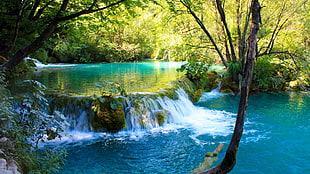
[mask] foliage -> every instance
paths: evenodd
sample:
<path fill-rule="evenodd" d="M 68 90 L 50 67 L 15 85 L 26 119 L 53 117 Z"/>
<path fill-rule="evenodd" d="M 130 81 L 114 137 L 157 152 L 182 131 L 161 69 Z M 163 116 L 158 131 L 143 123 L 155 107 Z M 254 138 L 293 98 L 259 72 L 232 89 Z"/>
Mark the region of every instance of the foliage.
<path fill-rule="evenodd" d="M 56 112 L 52 114 L 47 114 L 46 110 L 47 105 L 47 101 L 44 97 L 44 92 L 42 91 L 43 85 L 37 82 L 31 81 L 26 81 L 23 85 L 28 84 L 28 86 L 20 86 L 29 90 L 27 94 L 22 95 L 20 99 L 12 98 L 9 92 L 5 87 L 4 77 L 2 73 L 0 76 L 0 92 L 1 98 L 0 109 L 1 123 L 0 121 L 1 128 L 0 137 L 5 137 L 12 141 L 13 145 L 0 147 L 6 154 L 7 157 L 15 159 L 23 168 L 24 172 L 37 173 L 49 173 L 61 167 L 63 163 L 63 157 L 67 154 L 62 150 L 38 150 L 38 143 L 55 138 L 60 136 L 59 133 L 63 128 L 65 122 L 63 116 Z M 14 150 L 13 151 L 11 146 L 13 146 Z"/>
<path fill-rule="evenodd" d="M 16 116 L 12 111 L 12 107 L 10 101 L 9 103 L 10 97 L 10 91 L 7 89 L 6 88 L 7 84 L 5 80 L 5 77 L 3 71 L 2 73 L 0 72 L 0 114 L 0 123 L 1 129 L 0 134 L 1 132 L 1 138 L 3 135 L 7 135 L 11 134 L 11 132 L 16 126 L 15 118 Z"/>
<path fill-rule="evenodd" d="M 54 113 L 50 114 L 48 112 L 48 102 L 44 95 L 43 89 L 45 89 L 44 85 L 36 81 L 30 80 L 26 80 L 21 84 L 21 88 L 25 90 L 22 95 L 20 99 L 14 105 L 14 110 L 19 116 L 17 122 L 21 124 L 20 127 L 23 134 L 27 135 L 29 142 L 33 143 L 33 147 L 37 147 L 39 142 L 43 142 L 46 135 L 48 140 L 58 138 L 56 137 L 61 137 L 59 133 L 65 131 L 66 124 L 65 117 L 59 112 L 55 111 Z"/>
<path fill-rule="evenodd" d="M 262 91 L 277 90 L 282 90 L 283 86 L 284 80 L 279 76 L 278 71 L 275 70 L 276 65 L 269 60 L 268 57 L 260 57 L 256 62 L 256 63 L 253 74 L 253 80 L 255 87 Z"/>
<path fill-rule="evenodd" d="M 127 0 L 118 6 L 104 11 L 88 14 L 63 22 L 59 23 L 53 35 L 39 49 L 30 55 L 44 63 L 55 62 L 72 62 L 77 63 L 137 61 L 148 58 L 183 61 L 207 61 L 214 60 L 218 64 L 227 64 L 229 79 L 238 83 L 240 70 L 236 69 L 244 66 L 247 51 L 246 44 L 249 26 L 249 8 L 251 1 L 247 0 L 227 1 L 205 1 L 199 0 L 195 1 L 185 0 L 180 1 L 164 0 L 149 1 L 145 0 Z M 294 77 L 299 80 L 305 90 L 309 84 L 309 53 L 310 19 L 309 15 L 310 7 L 308 0 L 282 1 L 268 1 L 262 2 L 261 12 L 262 22 L 258 36 L 258 56 L 287 51 L 297 56 L 292 64 L 291 56 L 279 56 L 283 64 L 277 63 L 272 71 L 283 71 L 276 68 L 294 70 Z M 0 1 L 0 55 L 9 58 L 17 50 L 32 42 L 43 30 L 58 12 L 61 1 L 40 0 L 37 7 L 33 1 L 11 0 Z M 91 6 L 93 1 L 74 1 L 70 2 L 67 11 L 62 15 L 69 15 Z M 210 34 L 219 50 L 217 51 L 207 35 L 189 12 L 190 10 L 194 12 Z M 116 2 L 103 0 L 100 5 Z M 15 72 L 25 72 L 19 66 Z M 273 85 L 261 84 L 263 88 Z M 13 48 L 10 52 L 6 52 L 9 48 Z M 187 4 L 189 8 L 185 7 L 182 3 Z M 236 60 L 232 59 L 235 52 Z M 238 61 L 241 67 L 237 67 Z M 222 54 L 223 60 L 218 53 Z M 266 59 L 272 62 L 273 59 Z M 256 77 L 264 77 L 260 75 Z"/>
<path fill-rule="evenodd" d="M 242 67 L 240 63 L 238 62 L 234 63 L 232 62 L 228 64 L 227 72 L 226 77 L 227 78 L 228 78 L 230 82 L 236 82 L 238 84 L 239 82 L 239 78 L 241 77 L 239 77 L 242 73 Z"/>
<path fill-rule="evenodd" d="M 185 72 L 186 77 L 192 81 L 195 85 L 197 89 L 204 89 L 208 81 L 207 77 L 207 73 L 211 64 L 202 62 L 189 62 L 185 64 L 181 66 L 182 67 L 177 70 L 181 72 L 185 71 L 186 73 Z"/>
<path fill-rule="evenodd" d="M 31 70 L 35 67 L 35 65 L 33 61 L 25 60 L 22 61 L 22 62 L 17 65 L 17 66 L 12 69 L 7 71 L 6 74 L 6 78 L 9 79 L 10 79 L 17 76 L 17 77 L 22 75 L 26 72 L 30 71 Z"/>

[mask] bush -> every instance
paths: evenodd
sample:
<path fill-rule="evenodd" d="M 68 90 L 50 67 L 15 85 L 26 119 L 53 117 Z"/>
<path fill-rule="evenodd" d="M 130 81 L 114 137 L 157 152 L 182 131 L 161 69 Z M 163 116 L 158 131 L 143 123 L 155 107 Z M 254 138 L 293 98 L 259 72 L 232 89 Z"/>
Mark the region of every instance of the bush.
<path fill-rule="evenodd" d="M 38 143 L 55 138 L 60 136 L 59 133 L 63 128 L 65 123 L 63 116 L 58 113 L 47 114 L 47 101 L 44 97 L 44 92 L 42 91 L 43 85 L 34 81 L 26 81 L 23 85 L 28 84 L 28 86 L 20 89 L 28 89 L 30 93 L 25 93 L 22 97 L 18 99 L 11 96 L 9 91 L 6 89 L 6 85 L 3 73 L 0 73 L 0 123 L 1 127 L 0 134 L 0 138 L 6 137 L 13 143 L 9 145 L 1 144 L 1 149 L 5 154 L 6 158 L 14 159 L 21 165 L 25 173 L 50 173 L 58 169 L 64 163 L 63 158 L 66 154 L 64 150 L 38 150 Z"/>
<path fill-rule="evenodd" d="M 204 89 L 208 83 L 207 73 L 211 64 L 202 62 L 196 62 L 192 61 L 194 62 L 189 62 L 181 66 L 182 67 L 177 70 L 181 72 L 185 71 L 186 73 L 185 72 L 186 77 L 194 83 L 197 89 Z"/>
<path fill-rule="evenodd" d="M 285 74 L 281 73 L 283 67 L 272 62 L 273 57 L 269 56 L 266 56 L 258 58 L 255 64 L 253 75 L 253 79 L 254 87 L 261 91 L 280 90 L 282 90 L 284 86 L 285 82 L 284 75 Z M 282 71 L 285 72 L 285 71 L 286 70 Z"/>

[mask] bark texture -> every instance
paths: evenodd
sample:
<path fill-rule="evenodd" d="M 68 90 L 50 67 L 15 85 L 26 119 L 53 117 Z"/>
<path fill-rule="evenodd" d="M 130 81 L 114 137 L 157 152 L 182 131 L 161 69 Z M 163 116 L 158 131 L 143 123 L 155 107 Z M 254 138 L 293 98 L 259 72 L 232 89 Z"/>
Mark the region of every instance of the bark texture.
<path fill-rule="evenodd" d="M 253 0 L 251 8 L 252 8 L 252 24 L 249 38 L 248 47 L 249 48 L 244 72 L 243 80 L 241 86 L 241 91 L 237 117 L 234 130 L 233 135 L 223 161 L 218 165 L 213 168 L 201 173 L 208 174 L 221 174 L 230 172 L 234 167 L 236 163 L 236 157 L 239 146 L 240 140 L 242 136 L 245 117 L 248 104 L 249 89 L 252 80 L 254 65 L 254 61 L 256 56 L 257 50 L 257 33 L 259 29 L 260 17 L 260 11 L 261 7 L 258 0 Z"/>

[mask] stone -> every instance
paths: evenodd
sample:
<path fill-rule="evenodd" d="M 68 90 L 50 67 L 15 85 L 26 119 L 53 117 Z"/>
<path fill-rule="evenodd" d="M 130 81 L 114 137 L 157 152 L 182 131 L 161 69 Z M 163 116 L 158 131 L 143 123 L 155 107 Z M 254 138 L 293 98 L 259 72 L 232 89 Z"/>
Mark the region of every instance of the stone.
<path fill-rule="evenodd" d="M 92 124 L 92 128 L 96 131 L 106 131 L 114 133 L 119 131 L 124 128 L 125 128 L 126 124 L 125 118 L 125 114 L 122 107 L 121 103 L 117 101 L 118 100 L 112 97 L 106 97 L 104 102 L 98 102 L 96 103 L 94 108 L 95 112 L 95 115 L 91 122 Z"/>
<path fill-rule="evenodd" d="M 7 161 L 6 159 L 2 158 L 0 158 L 0 173 L 3 174 L 20 174 L 22 173 L 18 171 L 19 169 L 15 160 L 9 160 Z"/>
<path fill-rule="evenodd" d="M 11 159 L 12 160 L 8 160 L 7 163 L 8 163 L 7 168 L 8 170 L 13 172 L 13 174 L 22 174 L 18 171 L 19 169 L 16 161 Z"/>
<path fill-rule="evenodd" d="M 14 174 L 12 171 L 0 169 L 0 173 L 3 174 Z"/>
<path fill-rule="evenodd" d="M 7 161 L 5 159 L 1 158 L 0 159 L 0 169 L 5 170 L 7 169 Z"/>

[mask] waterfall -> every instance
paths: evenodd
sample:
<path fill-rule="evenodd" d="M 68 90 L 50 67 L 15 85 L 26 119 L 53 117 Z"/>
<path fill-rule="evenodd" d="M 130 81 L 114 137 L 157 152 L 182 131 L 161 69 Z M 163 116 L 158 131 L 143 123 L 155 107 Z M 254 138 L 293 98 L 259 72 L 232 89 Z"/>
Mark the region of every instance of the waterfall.
<path fill-rule="evenodd" d="M 74 131 L 87 132 L 91 131 L 90 118 L 92 118 L 94 114 L 91 108 L 92 104 L 91 103 L 91 97 L 74 96 L 64 95 L 57 95 L 59 96 L 55 96 L 51 97 L 49 102 L 52 110 L 56 110 L 63 114 L 66 118 L 67 123 L 68 122 L 69 126 L 67 127 L 67 131 Z"/>
<path fill-rule="evenodd" d="M 131 130 L 144 129 L 148 129 L 157 127 L 161 124 L 178 122 L 183 117 L 190 114 L 195 108 L 185 91 L 181 87 L 175 91 L 177 99 L 173 99 L 166 96 L 159 96 L 156 94 L 143 95 L 139 94 L 133 95 L 126 98 L 124 105 L 125 110 L 126 124 L 127 129 Z"/>
<path fill-rule="evenodd" d="M 222 81 L 219 81 L 218 84 L 217 88 L 216 88 L 212 90 L 211 89 L 211 93 L 219 93 L 221 88 Z"/>
<path fill-rule="evenodd" d="M 44 64 L 38 60 L 34 58 L 26 57 L 25 56 L 24 60 L 31 60 L 36 66 L 36 68 L 46 68 L 50 67 L 48 68 L 53 67 L 67 67 L 76 66 L 76 64 L 59 63 L 52 64 L 54 63 L 48 64 Z"/>
<path fill-rule="evenodd" d="M 157 128 L 163 124 L 180 122 L 182 118 L 193 113 L 196 109 L 185 90 L 181 88 L 176 89 L 164 90 L 154 93 L 136 93 L 128 94 L 128 96 L 118 96 L 121 100 L 122 109 L 124 114 L 126 125 L 123 129 L 128 130 L 136 130 Z M 77 131 L 88 132 L 93 130 L 92 123 L 95 113 L 93 109 L 94 98 L 90 97 L 83 97 L 64 95 L 59 95 L 51 97 L 50 101 L 51 109 L 60 111 L 67 119 L 67 121 L 70 125 L 67 130 L 70 131 Z"/>
<path fill-rule="evenodd" d="M 103 106 L 108 107 L 112 105 L 111 110 L 101 110 L 100 116 L 95 119 L 96 113 L 94 110 L 94 103 L 95 99 L 92 97 L 76 97 L 63 95 L 55 97 L 51 103 L 51 105 L 58 105 L 53 108 L 56 109 L 66 116 L 67 120 L 70 124 L 68 128 L 69 132 L 85 132 L 85 133 L 94 131 L 105 132 L 109 132 L 107 126 L 124 124 L 124 127 L 118 130 L 112 129 L 112 132 L 138 132 L 142 130 L 155 130 L 158 128 L 172 127 L 189 129 L 193 131 L 192 138 L 196 140 L 196 138 L 203 134 L 220 135 L 225 136 L 231 132 L 234 124 L 234 114 L 223 111 L 216 111 L 194 105 L 186 91 L 182 87 L 165 89 L 152 93 L 132 93 L 125 96 L 121 96 L 113 97 L 112 103 L 103 103 Z M 120 115 L 116 115 L 116 120 L 113 115 L 110 119 L 106 117 L 110 112 L 113 113 L 122 114 L 119 120 Z M 204 93 L 202 98 L 206 99 L 210 97 L 211 92 L 209 93 Z M 102 129 L 94 126 L 95 123 L 95 126 L 102 125 Z M 108 122 L 102 123 L 101 120 L 108 120 Z"/>
<path fill-rule="evenodd" d="M 33 63 L 37 66 L 35 67 L 39 67 L 37 68 L 48 66 L 44 64 L 38 60 L 33 58 L 27 57 L 23 59 L 25 60 L 29 60 L 33 61 Z"/>

